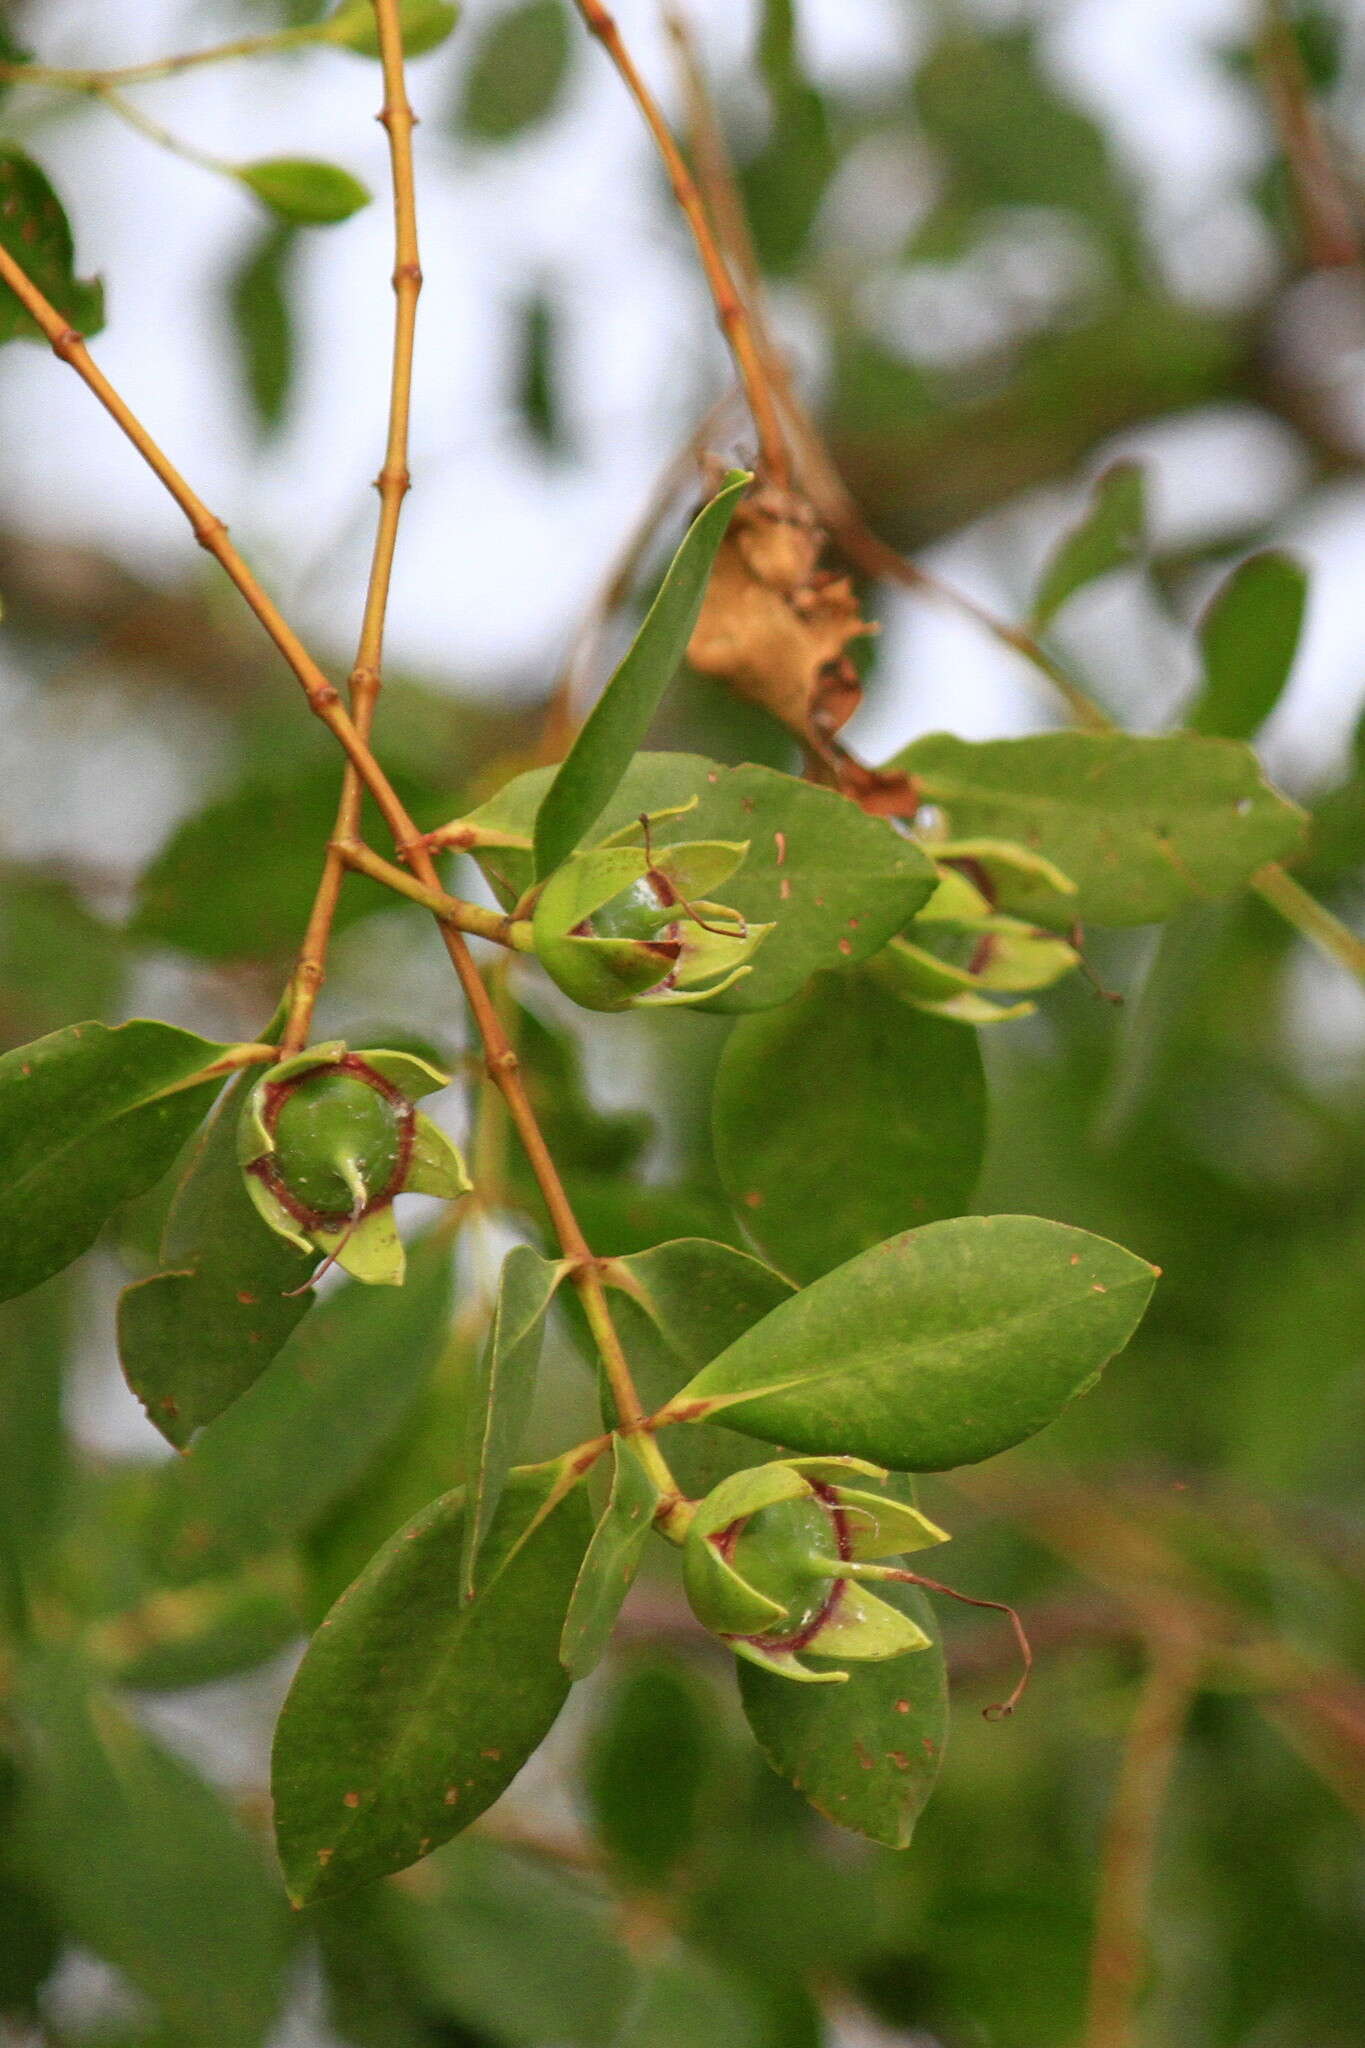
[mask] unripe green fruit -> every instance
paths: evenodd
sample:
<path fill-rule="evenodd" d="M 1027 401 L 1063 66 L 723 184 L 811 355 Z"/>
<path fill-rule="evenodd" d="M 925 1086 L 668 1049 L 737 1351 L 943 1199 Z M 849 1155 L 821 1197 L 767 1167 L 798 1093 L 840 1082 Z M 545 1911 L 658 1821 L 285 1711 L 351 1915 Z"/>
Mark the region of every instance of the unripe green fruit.
<path fill-rule="evenodd" d="M 778 1502 L 751 1514 L 729 1544 L 720 1544 L 732 1567 L 748 1584 L 782 1609 L 784 1618 L 763 1631 L 763 1640 L 779 1646 L 803 1639 L 827 1611 L 841 1584 L 820 1567 L 820 1560 L 839 1557 L 841 1545 L 838 1513 L 818 1497 L 808 1497 Z"/>
<path fill-rule="evenodd" d="M 273 1120 L 275 1174 L 287 1194 L 303 1208 L 327 1219 L 353 1215 L 362 1188 L 367 1203 L 384 1197 L 399 1173 L 411 1120 L 411 1109 L 367 1072 L 320 1069 L 282 1087 L 283 1099 Z"/>
<path fill-rule="evenodd" d="M 598 937 L 649 940 L 657 938 L 677 914 L 677 900 L 663 877 L 651 871 L 591 914 L 592 933 Z"/>
<path fill-rule="evenodd" d="M 336 1040 L 292 1055 L 264 1072 L 245 1100 L 238 1136 L 238 1154 L 250 1199 L 268 1227 L 304 1249 L 315 1248 L 363 1281 L 398 1284 L 404 1273 L 404 1253 L 392 1213 L 395 1196 L 408 1191 L 453 1199 L 470 1189 L 459 1154 L 440 1130 L 414 1108 L 413 1098 L 446 1085 L 446 1077 L 415 1056 L 389 1050 L 353 1053 Z"/>
<path fill-rule="evenodd" d="M 924 1647 L 929 1639 L 914 1621 L 870 1592 L 868 1580 L 904 1578 L 903 1569 L 867 1562 L 943 1540 L 945 1535 L 909 1504 L 846 1482 L 866 1477 L 883 1480 L 887 1474 L 855 1457 L 797 1458 L 743 1470 L 722 1481 L 693 1511 L 683 1542 L 684 1580 L 690 1604 L 702 1624 L 728 1642 L 738 1655 L 778 1675 L 804 1683 L 835 1683 L 848 1675 L 823 1663 L 813 1670 L 804 1660 L 882 1659 Z"/>

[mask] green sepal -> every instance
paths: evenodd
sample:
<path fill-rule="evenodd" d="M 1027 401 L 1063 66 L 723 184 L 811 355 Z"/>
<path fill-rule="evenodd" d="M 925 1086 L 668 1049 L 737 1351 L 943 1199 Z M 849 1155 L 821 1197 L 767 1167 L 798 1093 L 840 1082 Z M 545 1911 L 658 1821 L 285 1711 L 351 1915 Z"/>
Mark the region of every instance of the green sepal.
<path fill-rule="evenodd" d="M 881 1558 L 926 1548 L 950 1540 L 949 1533 L 932 1522 L 915 1507 L 883 1495 L 836 1486 L 837 1504 L 846 1518 L 845 1534 L 850 1557 L 856 1560 Z"/>
<path fill-rule="evenodd" d="M 403 1244 L 398 1234 L 391 1202 L 373 1209 L 358 1222 L 335 1231 L 319 1228 L 312 1232 L 312 1242 L 330 1259 L 356 1279 L 371 1285 L 402 1285 L 406 1276 L 406 1257 Z"/>
<path fill-rule="evenodd" d="M 690 1530 L 683 1557 L 684 1581 L 690 1605 L 705 1627 L 724 1637 L 742 1637 L 767 1631 L 786 1620 L 786 1609 L 754 1588 L 725 1560 L 712 1542 L 703 1538 L 693 1542 Z"/>
<path fill-rule="evenodd" d="M 806 1684 L 822 1684 L 846 1682 L 850 1675 L 844 1670 L 819 1671 L 808 1668 L 791 1651 L 771 1650 L 746 1639 L 736 1639 L 730 1644 L 737 1656 L 776 1676 Z"/>
<path fill-rule="evenodd" d="M 471 1192 L 473 1185 L 468 1176 L 461 1152 L 439 1127 L 420 1112 L 416 1117 L 413 1143 L 403 1189 L 405 1193 L 422 1194 L 452 1200 Z"/>
<path fill-rule="evenodd" d="M 804 1646 L 805 1654 L 822 1658 L 845 1658 L 855 1661 L 875 1661 L 927 1648 L 932 1639 L 910 1618 L 850 1578 L 844 1580 L 837 1605 L 814 1637 Z"/>

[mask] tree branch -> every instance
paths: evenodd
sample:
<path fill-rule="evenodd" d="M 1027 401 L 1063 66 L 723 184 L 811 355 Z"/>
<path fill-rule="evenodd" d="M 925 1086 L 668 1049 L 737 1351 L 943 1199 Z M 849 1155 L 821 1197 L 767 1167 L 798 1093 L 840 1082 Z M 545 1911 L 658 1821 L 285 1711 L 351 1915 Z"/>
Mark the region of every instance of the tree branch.
<path fill-rule="evenodd" d="M 394 321 L 385 458 L 377 482 L 380 504 L 359 644 L 347 687 L 358 734 L 369 743 L 382 679 L 383 642 L 401 509 L 410 484 L 408 444 L 417 307 L 422 281 L 416 211 L 412 137 L 414 118 L 407 94 L 397 0 L 374 0 L 384 82 L 384 102 L 379 118 L 388 136 L 394 207 Z M 332 836 L 293 978 L 289 1014 L 281 1047 L 287 1055 L 307 1044 L 317 997 L 324 980 L 331 933 L 347 867 L 341 846 L 359 840 L 364 786 L 356 766 L 347 762 Z"/>
<path fill-rule="evenodd" d="M 1106 1821 L 1101 1855 L 1084 2048 L 1135 2048 L 1137 2011 L 1147 1967 L 1147 1917 L 1161 1819 L 1197 1683 L 1200 1659 L 1193 1645 L 1181 1650 L 1166 1642 L 1155 1649 L 1129 1730 L 1117 1786 Z"/>
<path fill-rule="evenodd" d="M 575 0 L 578 10 L 590 32 L 602 43 L 652 133 L 675 196 L 691 230 L 720 325 L 735 360 L 758 437 L 760 466 L 767 479 L 782 489 L 789 484 L 789 467 L 783 434 L 761 354 L 755 338 L 747 308 L 718 245 L 699 190 L 658 103 L 636 67 L 612 15 L 596 0 Z"/>

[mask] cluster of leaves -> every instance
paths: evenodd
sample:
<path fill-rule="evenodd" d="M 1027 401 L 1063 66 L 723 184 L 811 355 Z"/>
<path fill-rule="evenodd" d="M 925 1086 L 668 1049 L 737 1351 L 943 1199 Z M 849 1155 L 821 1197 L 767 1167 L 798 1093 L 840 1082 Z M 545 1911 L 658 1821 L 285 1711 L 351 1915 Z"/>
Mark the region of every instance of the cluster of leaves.
<path fill-rule="evenodd" d="M 605 1653 L 631 1583 L 681 1617 L 669 1546 L 648 1539 L 666 1501 L 604 1385 L 535 1181 L 500 1142 L 497 1100 L 477 1089 L 476 1205 L 519 1233 L 488 1302 L 452 1251 L 459 1210 L 412 1242 L 402 1288 L 309 1289 L 314 1260 L 252 1202 L 238 1131 L 273 1025 L 242 1046 L 122 1015 L 125 970 L 151 950 L 276 991 L 298 939 L 333 806 L 336 771 L 258 724 L 234 787 L 170 835 L 116 931 L 64 883 L 15 866 L 5 877 L 0 968 L 0 1322 L 0 1560 L 7 1645 L 0 1855 L 0 2003 L 26 2017 L 70 1943 L 111 1961 L 155 2014 L 128 2042 L 251 2048 L 270 2028 L 301 1927 L 322 1960 L 333 2028 L 354 2043 L 796 2048 L 820 2040 L 819 1986 L 838 1980 L 896 2024 L 1046 2043 L 1076 2031 L 1089 1922 L 1096 1752 L 1133 1679 L 1132 1645 L 1103 1625 L 1045 1680 L 1033 1750 L 969 1729 L 933 1807 L 948 1713 L 939 1620 L 908 1581 L 878 1589 L 907 1626 L 890 1655 L 779 1634 L 732 1619 L 677 1658 L 621 1654 L 590 1688 L 580 1796 L 588 1845 L 456 1836 L 500 1798 Z M 1179 733 L 918 739 L 892 763 L 918 807 L 896 824 L 782 768 L 648 748 L 742 477 L 699 515 L 625 659 L 563 765 L 488 776 L 430 741 L 441 707 L 394 693 L 390 745 L 418 821 L 471 855 L 534 954 L 504 999 L 534 1106 L 604 1274 L 611 1311 L 661 1450 L 688 1500 L 748 1501 L 712 1532 L 765 1556 L 757 1516 L 804 1494 L 786 1476 L 818 1460 L 822 1484 L 866 1489 L 903 1534 L 921 1475 L 979 1464 L 1054 1423 L 1065 1451 L 1225 1466 L 1236 1488 L 1310 1496 L 1315 1510 L 1127 1505 L 1195 1607 L 1227 1616 L 1227 1648 L 1290 1640 L 1321 1691 L 1357 1645 L 1338 1520 L 1357 1384 L 1360 1104 L 1314 1099 L 1271 1038 L 1287 940 L 1242 892 L 1264 865 L 1304 852 L 1305 814 L 1268 786 L 1248 745 L 1288 678 L 1304 608 L 1302 571 L 1261 549 L 1226 574 L 1197 627 L 1203 679 Z M 1185 1978 L 1217 2042 L 1266 2027 L 1345 2039 L 1355 1951 L 1344 1911 L 1314 1875 L 1344 1852 L 1338 1805 L 1286 1776 L 1244 1688 L 1251 1653 L 1203 1695 L 1187 1762 L 1180 1882 L 1223 1954 Z M 983 205 L 1083 205 L 1131 308 L 1146 287 L 1128 203 L 1087 122 L 1056 99 L 1018 36 L 943 46 L 918 77 L 919 118 L 956 167 L 934 234 L 961 238 Z M 254 1670 L 313 1629 L 275 1736 L 275 1822 L 293 1922 L 252 1825 L 142 1724 L 144 1697 Z M 798 272 L 837 151 L 835 112 L 803 77 L 790 7 L 765 8 L 762 55 L 775 126 L 745 176 L 768 266 Z M 61 1384 L 94 1273 L 120 1268 L 119 1350 L 150 1423 L 189 1456 L 159 1464 L 92 1460 L 62 1425 Z M 467 75 L 463 131 L 491 146 L 548 112 L 568 66 L 560 6 L 496 15 Z M 1048 1545 L 1086 1569 L 1103 1519 L 1039 1455 L 1036 1518 L 981 1535 L 973 1583 L 1013 1598 L 1061 1599 Z M 1141 478 L 1109 470 L 1038 576 L 1031 626 L 1046 634 L 1077 592 L 1143 556 Z M 97 320 L 47 181 L 18 156 L 5 232 L 63 311 Z M 566 993 L 600 1011 L 667 1076 L 645 1113 L 603 1115 L 588 1096 Z M 235 285 L 246 324 L 274 306 L 254 372 L 263 416 L 279 414 L 286 234 L 274 226 Z M 1124 978 L 1128 927 L 1167 925 L 1133 1028 L 1119 1027 L 1076 973 L 1092 946 Z M 1323 806 L 1307 858 L 1327 885 L 1360 865 L 1360 772 Z M 758 940 L 720 976 L 635 971 L 641 947 L 701 945 L 717 930 Z M 344 898 L 353 962 L 421 915 L 356 882 Z M 254 165 L 248 183 L 291 219 L 318 218 L 316 171 Z M 1153 1287 L 1152 1258 L 1171 1276 L 1116 1392 L 1074 1405 L 1135 1329 Z M 361 1012 L 340 964 L 338 1026 L 352 1043 L 433 1050 Z M 1318 1777 L 1331 1781 L 1330 1708 L 1291 1725 Z M 369 55 L 365 9 L 344 7 L 324 37 Z M 866 383 L 843 383 L 843 417 L 880 436 Z M 936 431 L 967 435 L 976 409 L 936 394 Z M 610 1439 L 592 1469 L 562 1443 L 577 1426 Z M 713 1653 L 715 1634 L 740 1647 L 738 1706 Z M 1044 1001 L 1051 1040 L 997 1028 Z M 1297 1942 L 1325 1963 L 1293 1980 L 1281 1961 Z M 1286 1412 L 1285 1377 L 1312 1375 L 1314 1399 Z M 650 1015 L 668 978 L 689 1018 Z M 990 133 L 997 117 L 1034 135 L 1027 152 Z M 1250 1860 L 1265 1875 L 1253 1898 L 1226 1871 Z M 946 1518 L 964 1484 L 928 1479 Z M 1247 1772 L 1273 1791 L 1262 1805 L 1236 1796 Z M 815 1814 L 864 1838 L 838 1849 Z"/>

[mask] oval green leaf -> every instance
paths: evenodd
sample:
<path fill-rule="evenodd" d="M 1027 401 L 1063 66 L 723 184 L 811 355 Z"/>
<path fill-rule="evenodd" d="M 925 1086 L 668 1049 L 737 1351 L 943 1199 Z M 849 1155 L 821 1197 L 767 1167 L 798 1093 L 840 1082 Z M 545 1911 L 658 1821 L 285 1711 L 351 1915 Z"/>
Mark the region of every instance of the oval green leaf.
<path fill-rule="evenodd" d="M 103 289 L 99 280 L 80 280 L 75 276 L 73 240 L 65 214 L 45 174 L 35 162 L 16 147 L 0 147 L 0 243 L 22 266 L 26 274 L 70 324 L 84 336 L 98 332 L 104 324 Z M 0 283 L 0 343 L 21 337 L 42 340 L 41 332 L 10 288 Z"/>
<path fill-rule="evenodd" d="M 1290 675 L 1300 639 L 1307 601 L 1309 575 L 1297 558 L 1279 551 L 1265 551 L 1245 559 L 1218 589 L 1199 623 L 1198 636 L 1204 671 L 1203 686 L 1185 721 L 1194 732 L 1248 740 L 1272 712 Z"/>
<path fill-rule="evenodd" d="M 1136 560 L 1142 548 L 1145 534 L 1145 487 L 1142 469 L 1133 462 L 1118 462 L 1103 472 L 1094 484 L 1089 505 L 1079 522 L 1066 534 L 1051 557 L 1040 579 L 1031 622 L 1035 631 L 1042 632 L 1073 595 L 1088 584 Z"/>
<path fill-rule="evenodd" d="M 489 20 L 478 40 L 455 115 L 457 131 L 472 140 L 495 143 L 507 141 L 551 113 L 565 86 L 573 47 L 569 19 L 561 0 L 523 0 Z"/>
<path fill-rule="evenodd" d="M 238 166 L 234 173 L 271 211 L 287 221 L 313 225 L 340 223 L 370 203 L 372 195 L 366 186 L 344 169 L 326 162 L 308 159 L 278 158 Z"/>
<path fill-rule="evenodd" d="M 167 1172 L 221 1085 L 221 1073 L 197 1085 L 187 1085 L 229 1049 L 157 1021 L 136 1020 L 118 1027 L 83 1022 L 16 1049 L 0 1058 L 0 1301 L 24 1292 L 71 1262 L 90 1245 L 115 1207 L 148 1189 Z"/>
<path fill-rule="evenodd" d="M 448 38 L 459 17 L 459 8 L 446 0 L 400 0 L 399 21 L 404 58 L 411 59 L 437 47 Z M 321 27 L 320 38 L 364 57 L 379 58 L 381 51 L 372 0 L 349 0 Z"/>
<path fill-rule="evenodd" d="M 985 1143 L 985 1083 L 976 1033 L 910 1007 L 865 973 L 819 976 L 795 1002 L 736 1023 L 717 1072 L 713 1119 L 717 1166 L 738 1214 L 764 1253 L 799 1281 L 810 1280 L 900 1230 L 963 1212 L 979 1174 Z"/>
<path fill-rule="evenodd" d="M 328 1615 L 314 1637 L 285 1702 L 274 1741 L 273 1781 L 277 1838 L 290 1895 L 300 1905 L 404 1868 L 468 1825 L 500 1795 L 552 1726 L 570 1685 L 557 1656 L 561 1630 L 591 1529 L 581 1486 L 555 1500 L 559 1467 L 526 1469 L 511 1476 L 486 1544 L 487 1576 L 475 1601 L 462 1601 L 459 1584 L 464 1493 L 446 1494 L 391 1540 Z"/>
<path fill-rule="evenodd" d="M 595 1668 L 606 1648 L 623 1603 L 637 1572 L 660 1493 L 631 1438 L 613 1435 L 613 1476 L 608 1503 L 596 1526 L 574 1588 L 560 1643 L 560 1659 L 572 1679 L 583 1679 Z"/>
<path fill-rule="evenodd" d="M 1187 733 L 1153 736 L 1061 732 L 979 743 L 935 733 L 913 743 L 891 764 L 918 779 L 923 799 L 946 813 L 953 838 L 981 836 L 1012 840 L 1050 860 L 1077 884 L 1077 894 L 1065 896 L 1025 873 L 1001 881 L 1001 907 L 1064 929 L 1076 920 L 1121 926 L 1160 921 L 1197 902 L 1220 898 L 1244 886 L 1260 866 L 1293 853 L 1303 837 L 1305 815 L 1265 783 L 1252 751 L 1237 742 Z"/>
<path fill-rule="evenodd" d="M 990 1457 L 1034 1435 L 1090 1384 L 1136 1329 L 1157 1277 L 1156 1269 L 1106 1239 L 1029 1215 L 958 1218 L 906 1233 L 856 1257 L 782 1304 L 695 1377 L 669 1405 L 674 1412 L 702 1403 L 708 1420 L 811 1454 L 854 1454 L 901 1471 L 945 1469 Z"/>

